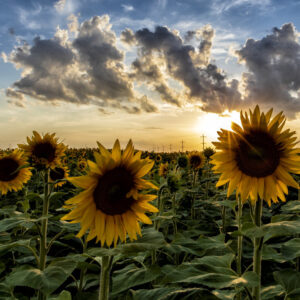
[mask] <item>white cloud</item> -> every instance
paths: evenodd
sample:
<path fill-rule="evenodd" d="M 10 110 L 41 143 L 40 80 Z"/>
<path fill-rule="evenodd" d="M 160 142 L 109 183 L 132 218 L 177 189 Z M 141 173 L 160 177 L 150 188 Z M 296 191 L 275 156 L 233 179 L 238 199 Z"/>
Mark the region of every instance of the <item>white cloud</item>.
<path fill-rule="evenodd" d="M 54 7 L 57 11 L 57 12 L 62 13 L 65 7 L 66 1 L 67 0 L 57 0 L 59 1 L 55 2 Z"/>
<path fill-rule="evenodd" d="M 134 11 L 134 7 L 131 5 L 121 4 L 123 5 L 121 5 L 125 12 L 127 12 Z"/>

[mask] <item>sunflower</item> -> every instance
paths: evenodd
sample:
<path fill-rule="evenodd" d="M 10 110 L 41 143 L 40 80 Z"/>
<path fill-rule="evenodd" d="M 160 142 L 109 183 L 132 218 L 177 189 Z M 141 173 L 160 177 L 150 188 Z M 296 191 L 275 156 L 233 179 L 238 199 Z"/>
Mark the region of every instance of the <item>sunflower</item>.
<path fill-rule="evenodd" d="M 178 157 L 177 162 L 178 166 L 181 168 L 186 168 L 188 164 L 188 159 L 186 155 L 180 155 L 182 156 Z"/>
<path fill-rule="evenodd" d="M 87 162 L 86 161 L 81 159 L 81 160 L 78 161 L 77 166 L 80 171 L 84 171 L 87 167 Z"/>
<path fill-rule="evenodd" d="M 69 158 L 66 156 L 65 155 L 62 159 L 62 164 L 66 166 L 67 165 L 69 164 Z"/>
<path fill-rule="evenodd" d="M 204 149 L 203 152 L 203 153 L 207 160 L 209 160 L 211 157 L 215 152 L 215 151 L 212 147 L 208 147 Z"/>
<path fill-rule="evenodd" d="M 293 148 L 297 144 L 295 134 L 296 132 L 289 129 L 282 130 L 285 124 L 285 118 L 282 112 L 271 118 L 273 109 L 271 109 L 266 113 L 261 113 L 258 104 L 252 113 L 251 109 L 249 115 L 245 112 L 240 114 L 242 128 L 238 124 L 232 123 L 232 131 L 222 130 L 219 133 L 219 142 L 213 143 L 219 151 L 212 156 L 213 170 L 217 173 L 222 173 L 216 186 L 220 186 L 229 183 L 227 197 L 236 189 L 236 194 L 241 196 L 242 201 L 245 202 L 250 197 L 252 204 L 257 201 L 258 196 L 263 199 L 270 205 L 272 201 L 276 203 L 280 200 L 285 201 L 285 194 L 288 194 L 288 186 L 299 188 L 297 183 L 289 173 L 300 174 L 300 148 Z"/>
<path fill-rule="evenodd" d="M 197 170 L 198 169 L 203 168 L 205 162 L 205 158 L 203 154 L 200 152 L 194 151 L 188 154 L 189 163 L 192 168 L 193 169 Z"/>
<path fill-rule="evenodd" d="M 67 167 L 65 166 L 59 166 L 52 169 L 50 169 L 49 176 L 49 180 L 50 182 L 54 182 L 58 180 L 68 179 L 69 175 L 69 171 Z M 67 182 L 65 181 L 60 181 L 54 185 L 54 187 L 58 187 L 61 186 Z"/>
<path fill-rule="evenodd" d="M 38 169 L 50 168 L 54 168 L 60 164 L 60 160 L 63 155 L 65 150 L 66 150 L 66 146 L 62 143 L 58 143 L 58 138 L 55 138 L 55 133 L 51 134 L 47 133 L 42 136 L 34 130 L 33 135 L 31 139 L 27 137 L 28 144 L 18 144 L 19 148 L 23 149 L 28 157 L 29 162 Z"/>
<path fill-rule="evenodd" d="M 31 177 L 32 174 L 29 167 L 25 167 L 21 168 L 20 167 L 24 166 L 27 160 L 23 156 L 22 151 L 16 149 L 11 153 L 7 154 L 3 153 L 0 156 L 0 190 L 2 194 L 6 194 L 9 191 L 15 190 L 15 191 L 19 190 L 23 188 L 23 184 L 27 182 Z"/>
<path fill-rule="evenodd" d="M 155 160 L 156 158 L 157 163 L 158 162 L 162 161 L 162 157 L 158 154 L 157 153 Z"/>
<path fill-rule="evenodd" d="M 164 177 L 166 177 L 168 172 L 169 168 L 168 162 L 164 163 L 161 163 L 159 169 L 159 176 Z"/>
<path fill-rule="evenodd" d="M 139 220 L 147 224 L 152 224 L 151 220 L 145 215 L 145 211 L 156 212 L 159 210 L 155 207 L 148 203 L 155 199 L 157 195 L 141 194 L 139 190 L 152 188 L 153 190 L 158 188 L 150 182 L 141 178 L 150 171 L 153 166 L 154 162 L 148 159 L 141 159 L 141 151 L 134 154 L 134 150 L 131 139 L 122 155 L 119 142 L 117 139 L 111 153 L 107 150 L 99 143 L 100 153 L 94 151 L 94 155 L 96 163 L 88 160 L 89 170 L 86 176 L 72 177 L 68 180 L 75 185 L 84 189 L 81 193 L 65 202 L 66 204 L 65 208 L 72 209 L 62 220 L 72 220 L 73 223 L 81 222 L 81 229 L 77 236 L 81 237 L 89 228 L 88 241 L 96 237 L 96 242 L 101 241 L 101 245 L 110 246 L 113 241 L 115 246 L 119 238 L 124 243 L 127 233 L 131 241 L 137 239 L 137 233 L 141 235 Z"/>

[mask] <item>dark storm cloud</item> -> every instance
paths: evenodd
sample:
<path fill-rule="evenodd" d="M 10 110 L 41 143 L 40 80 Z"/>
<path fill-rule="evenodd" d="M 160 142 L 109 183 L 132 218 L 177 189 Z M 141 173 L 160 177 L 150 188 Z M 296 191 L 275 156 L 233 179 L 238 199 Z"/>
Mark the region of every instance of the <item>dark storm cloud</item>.
<path fill-rule="evenodd" d="M 54 103 L 61 101 L 83 104 L 92 104 L 97 106 L 102 114 L 109 113 L 111 108 L 121 110 L 133 114 L 158 112 L 158 108 L 151 99 L 137 93 L 134 89 L 134 85 L 138 86 L 142 84 L 159 95 L 162 101 L 177 107 L 182 107 L 188 102 L 208 112 L 220 113 L 224 111 L 250 107 L 257 103 L 265 107 L 275 107 L 284 110 L 290 118 L 300 111 L 300 45 L 298 40 L 299 34 L 292 24 L 286 24 L 279 28 L 274 28 L 272 33 L 258 40 L 248 39 L 246 43 L 236 54 L 240 62 L 245 64 L 246 71 L 242 75 L 241 81 L 228 79 L 227 75 L 211 60 L 211 51 L 215 34 L 213 28 L 209 25 L 187 32 L 182 38 L 179 33 L 158 25 L 154 30 L 144 28 L 135 32 L 127 28 L 119 36 L 120 40 L 137 53 L 128 69 L 124 63 L 125 53 L 116 47 L 118 40 L 107 15 L 94 17 L 79 24 L 75 15 L 71 19 L 73 26 L 69 27 L 69 31 L 58 29 L 54 37 L 49 39 L 35 38 L 31 46 L 25 42 L 20 46 L 16 46 L 10 54 L 1 53 L 4 62 L 10 62 L 23 71 L 21 78 L 6 90 L 6 96 L 11 98 L 10 102 L 21 107 L 25 99 L 24 95 L 43 101 Z M 242 96 L 240 92 L 241 87 L 245 91 Z"/>
<path fill-rule="evenodd" d="M 240 61 L 245 63 L 248 70 L 243 76 L 244 85 L 246 92 L 244 103 L 248 106 L 258 103 L 266 107 L 276 107 L 285 111 L 291 117 L 295 117 L 295 113 L 300 112 L 300 99 L 299 95 L 300 81 L 300 46 L 298 38 L 298 33 L 292 24 L 286 24 L 279 28 L 274 28 L 271 34 L 266 36 L 260 40 L 248 39 L 243 48 L 236 52 Z"/>
<path fill-rule="evenodd" d="M 124 55 L 116 46 L 116 38 L 115 34 L 111 29 L 108 16 L 96 16 L 82 23 L 78 30 L 75 38 L 71 42 L 66 31 L 58 29 L 58 31 L 52 39 L 42 39 L 38 37 L 34 39 L 32 47 L 26 43 L 21 46 L 15 48 L 9 55 L 7 60 L 13 63 L 18 68 L 23 68 L 22 78 L 13 84 L 13 88 L 7 90 L 7 94 L 28 95 L 34 98 L 45 101 L 63 101 L 81 104 L 93 104 L 102 107 L 104 102 L 107 107 L 118 101 L 119 103 L 118 108 L 131 113 L 139 113 L 144 108 L 128 106 L 126 103 L 130 103 L 138 100 L 133 90 L 133 84 L 124 69 Z"/>
<path fill-rule="evenodd" d="M 148 85 L 152 87 L 153 90 L 157 91 L 160 95 L 162 100 L 171 104 L 175 105 L 179 107 L 182 106 L 178 98 L 179 96 L 177 95 L 168 87 L 163 74 L 158 66 L 154 61 L 151 55 L 145 55 L 140 58 L 135 60 L 132 64 L 132 68 L 134 73 L 131 74 L 131 77 L 138 81 L 146 81 Z"/>
<path fill-rule="evenodd" d="M 166 27 L 157 26 L 154 32 L 146 28 L 136 32 L 135 36 L 140 47 L 139 54 L 140 58 L 152 56 L 152 58 L 154 53 L 159 53 L 164 61 L 169 75 L 183 84 L 188 89 L 188 97 L 193 99 L 202 101 L 203 106 L 203 110 L 215 112 L 221 112 L 231 106 L 232 98 L 239 99 L 240 95 L 234 83 L 228 83 L 225 75 L 221 73 L 215 65 L 207 63 L 202 57 L 206 57 L 206 52 L 211 48 L 200 44 L 200 51 L 197 51 L 193 46 L 184 44 L 180 36 L 172 32 Z M 204 40 L 211 40 L 213 35 L 210 30 L 205 30 L 204 35 Z"/>
<path fill-rule="evenodd" d="M 133 31 L 130 29 L 127 28 L 121 32 L 121 34 L 120 38 L 122 42 L 131 46 L 135 44 L 136 42 L 135 36 Z"/>

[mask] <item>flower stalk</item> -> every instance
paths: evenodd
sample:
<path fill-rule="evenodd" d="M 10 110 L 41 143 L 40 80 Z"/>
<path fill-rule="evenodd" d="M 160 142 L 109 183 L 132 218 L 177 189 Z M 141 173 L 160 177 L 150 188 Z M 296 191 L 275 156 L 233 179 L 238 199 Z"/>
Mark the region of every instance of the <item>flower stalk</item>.
<path fill-rule="evenodd" d="M 98 300 L 107 300 L 109 299 L 110 283 L 110 274 L 112 265 L 113 257 L 114 256 L 103 256 L 102 258 L 101 271 L 100 276 L 100 280 L 99 295 Z"/>
<path fill-rule="evenodd" d="M 48 218 L 47 218 L 49 207 L 49 169 L 44 170 L 44 190 L 43 209 L 42 216 L 43 218 L 41 222 L 41 226 L 40 247 L 39 269 L 42 271 L 44 270 L 46 266 L 47 254 L 47 236 Z M 42 300 L 46 299 L 46 297 L 43 293 L 39 292 L 38 296 L 38 300 Z"/>
<path fill-rule="evenodd" d="M 242 274 L 242 254 L 243 248 L 242 250 L 243 236 L 241 235 L 242 225 L 242 216 L 243 204 L 241 198 L 242 197 L 237 196 L 238 204 L 238 210 L 237 214 L 238 228 L 239 233 L 237 241 L 237 272 L 240 277 Z M 239 293 L 237 297 L 237 300 L 241 300 L 242 298 L 242 293 Z"/>
<path fill-rule="evenodd" d="M 254 300 L 261 300 L 261 271 L 262 251 L 262 244 L 263 238 L 257 237 L 259 238 L 254 238 L 254 244 L 253 265 L 253 271 L 258 275 L 259 279 L 259 284 L 255 287 L 253 288 L 252 295 Z M 261 221 L 262 213 L 263 201 L 259 196 L 255 206 L 254 222 L 257 227 L 261 227 Z"/>

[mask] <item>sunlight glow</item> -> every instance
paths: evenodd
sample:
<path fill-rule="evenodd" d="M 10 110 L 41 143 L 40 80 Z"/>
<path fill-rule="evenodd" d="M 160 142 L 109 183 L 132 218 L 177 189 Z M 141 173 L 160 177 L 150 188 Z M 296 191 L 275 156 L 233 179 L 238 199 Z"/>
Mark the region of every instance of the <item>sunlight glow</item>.
<path fill-rule="evenodd" d="M 234 122 L 240 125 L 241 125 L 240 120 L 240 113 L 236 111 L 225 111 L 221 114 L 211 113 L 207 113 L 203 116 L 199 117 L 195 125 L 194 131 L 198 132 L 197 133 L 206 135 L 209 140 L 216 140 L 218 136 L 217 131 L 218 131 L 222 128 L 227 130 L 231 130 L 231 123 Z"/>

